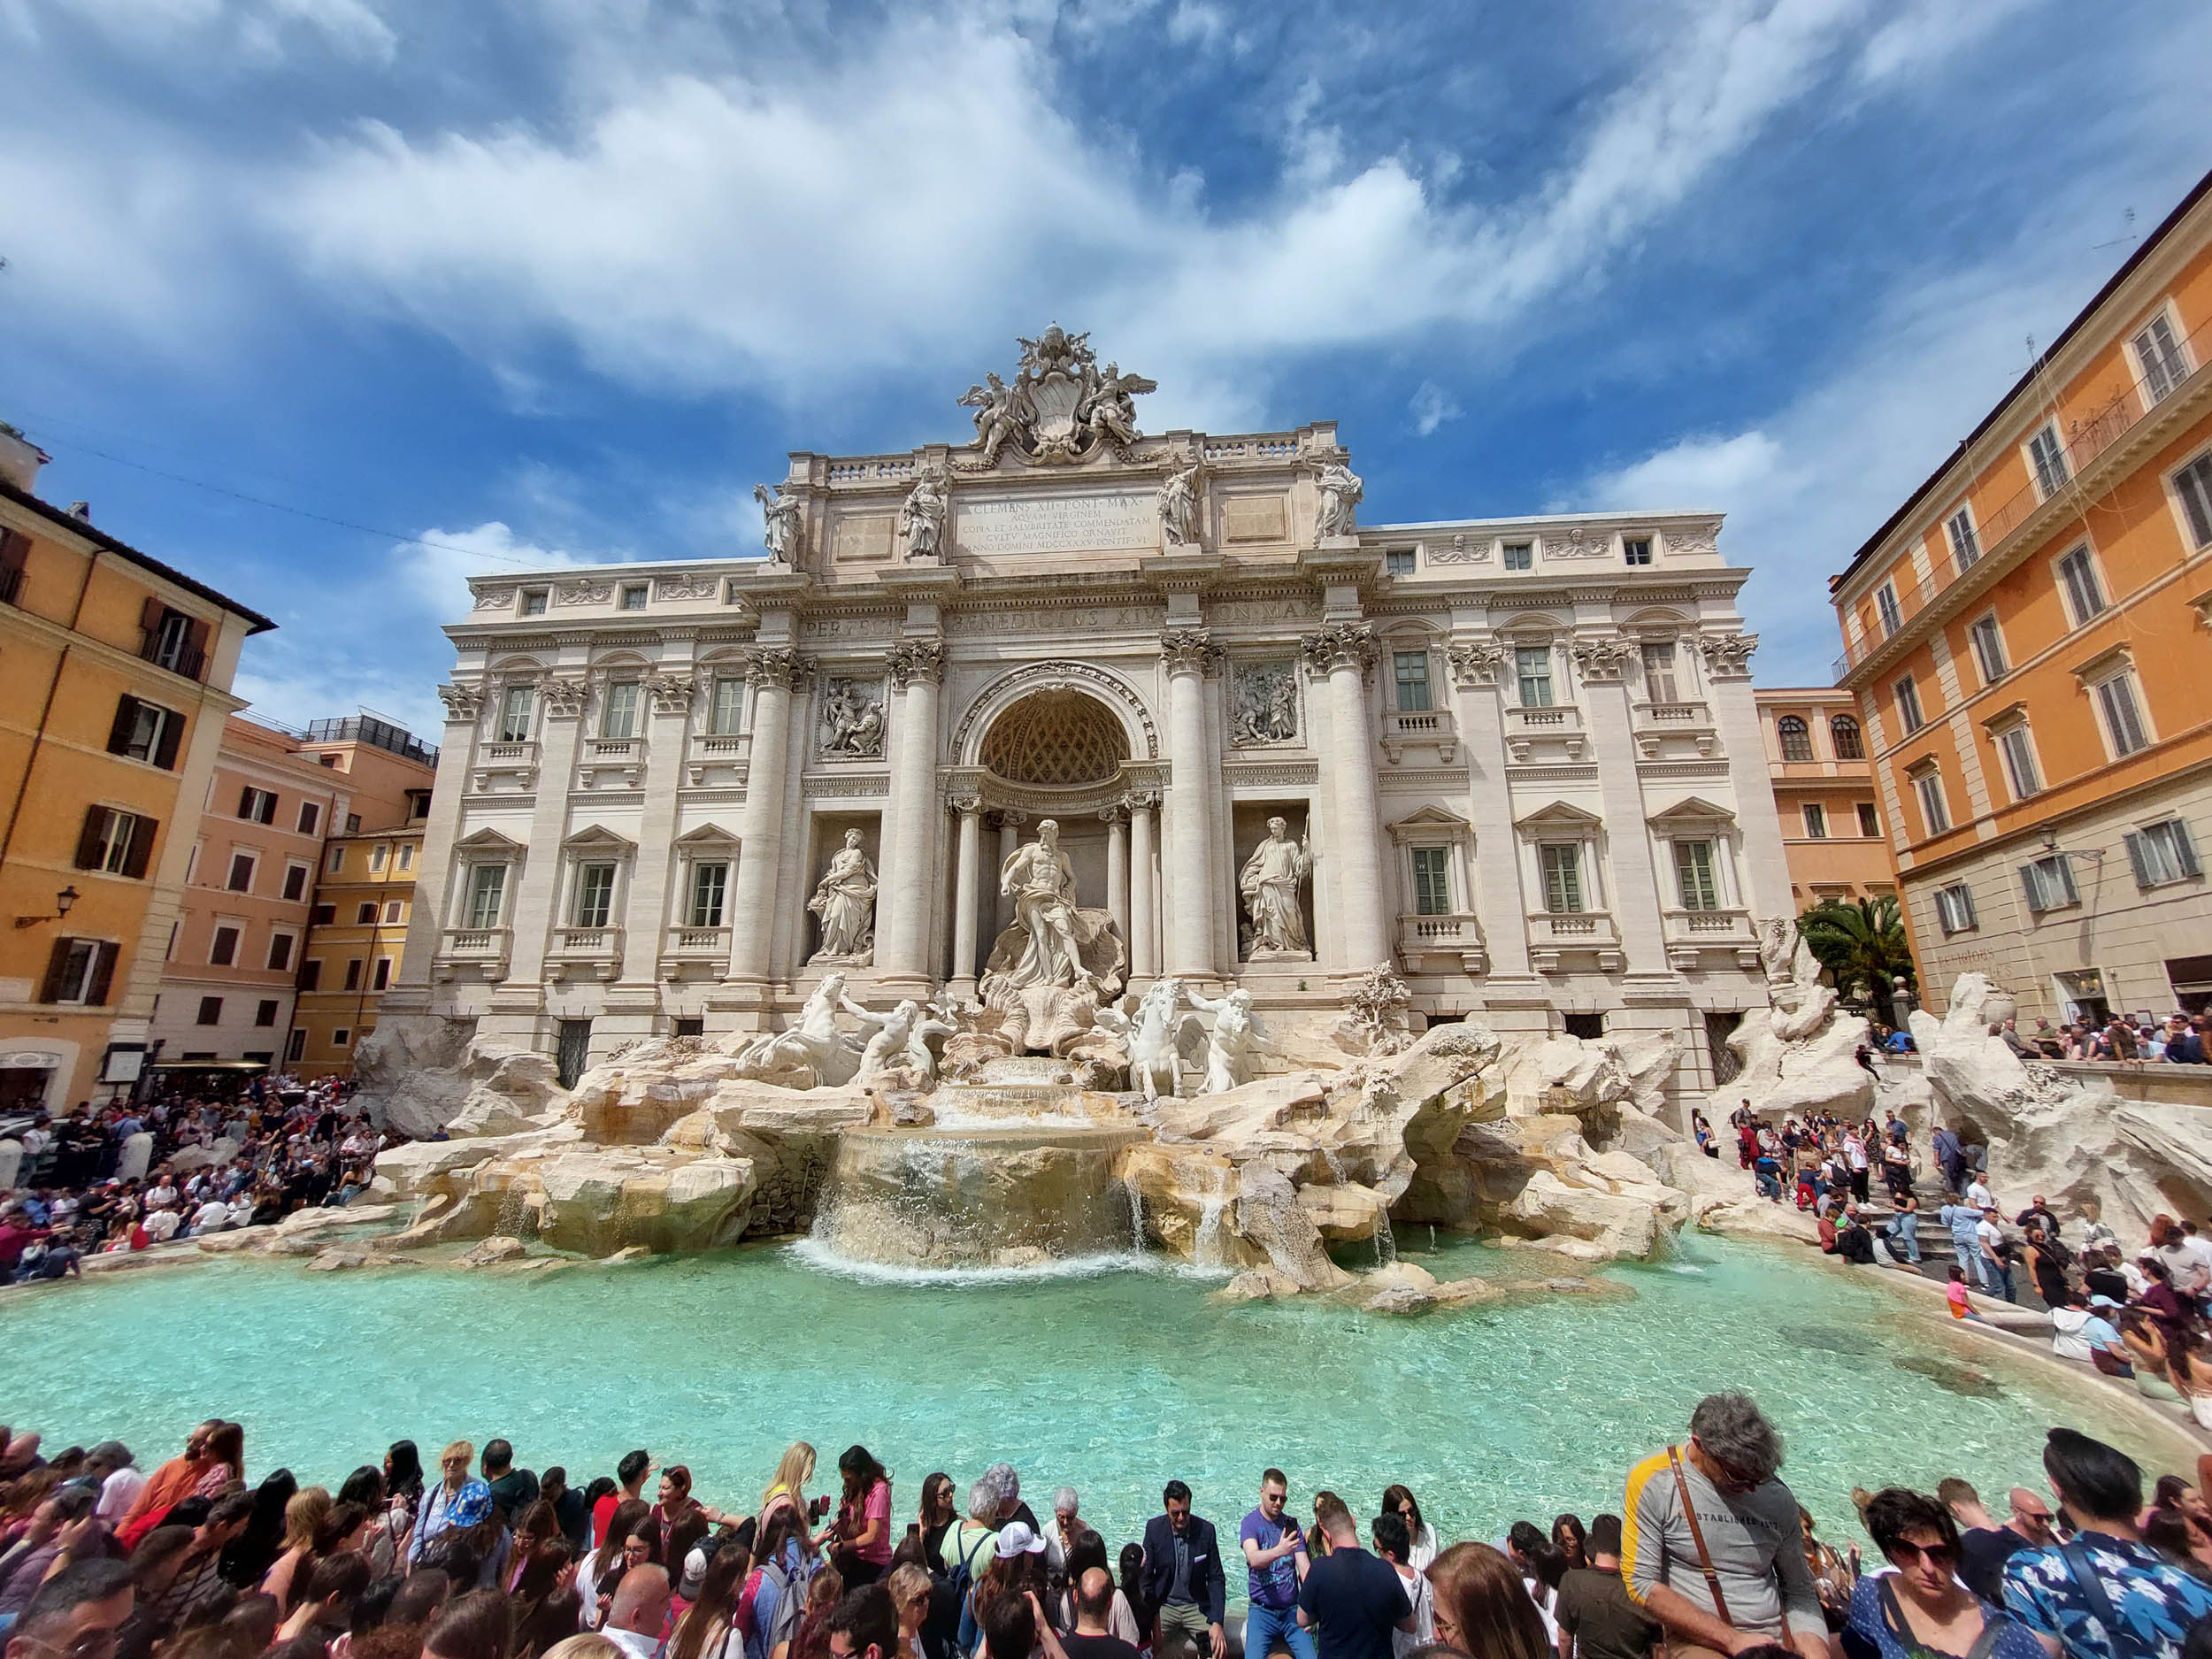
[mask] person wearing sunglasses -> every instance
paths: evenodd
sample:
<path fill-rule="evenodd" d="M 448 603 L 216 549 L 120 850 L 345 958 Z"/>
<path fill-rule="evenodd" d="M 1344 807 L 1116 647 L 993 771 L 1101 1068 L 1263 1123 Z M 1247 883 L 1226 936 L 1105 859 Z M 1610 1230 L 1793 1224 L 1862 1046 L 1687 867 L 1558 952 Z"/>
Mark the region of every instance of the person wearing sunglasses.
<path fill-rule="evenodd" d="M 2032 1632 L 2008 1614 L 1975 1594 L 1955 1576 L 1962 1554 L 1955 1520 L 1939 1500 L 1899 1486 L 1877 1493 L 1864 1509 L 1863 1524 L 1893 1572 L 1863 1576 L 1854 1591 L 1841 1641 L 1847 1659 L 2039 1659 L 2040 1646 Z"/>
<path fill-rule="evenodd" d="M 5 1636 L 4 1659 L 115 1659 L 120 1627 L 129 1619 L 135 1601 L 132 1574 L 127 1563 L 101 1557 L 70 1564 L 44 1581 Z"/>

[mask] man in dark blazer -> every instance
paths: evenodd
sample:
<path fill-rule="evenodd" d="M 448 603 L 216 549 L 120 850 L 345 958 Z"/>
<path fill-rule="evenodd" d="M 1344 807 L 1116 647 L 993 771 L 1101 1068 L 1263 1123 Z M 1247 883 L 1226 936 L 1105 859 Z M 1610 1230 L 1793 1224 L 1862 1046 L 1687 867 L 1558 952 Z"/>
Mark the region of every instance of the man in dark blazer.
<path fill-rule="evenodd" d="M 1195 1638 L 1202 1632 L 1210 1639 L 1212 1659 L 1225 1659 L 1227 1647 L 1224 1625 L 1225 1583 L 1215 1527 L 1191 1513 L 1191 1490 L 1177 1479 L 1167 1483 L 1164 1492 L 1164 1513 L 1147 1521 L 1141 1583 L 1145 1597 L 1156 1606 L 1160 1630 L 1181 1629 Z"/>

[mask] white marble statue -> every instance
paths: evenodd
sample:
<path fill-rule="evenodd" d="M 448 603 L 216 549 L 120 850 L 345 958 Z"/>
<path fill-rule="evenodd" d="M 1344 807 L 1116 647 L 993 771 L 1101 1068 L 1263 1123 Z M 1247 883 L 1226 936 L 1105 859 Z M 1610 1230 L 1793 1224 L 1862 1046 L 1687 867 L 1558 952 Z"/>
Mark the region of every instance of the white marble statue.
<path fill-rule="evenodd" d="M 883 754 L 885 722 L 882 702 L 867 695 L 869 687 L 848 679 L 830 682 L 823 714 L 821 750 L 824 755 L 877 759 Z"/>
<path fill-rule="evenodd" d="M 1032 418 L 1025 375 L 1018 376 L 1015 386 L 1010 387 L 994 372 L 987 372 L 987 385 L 973 385 L 957 401 L 961 406 L 973 408 L 978 446 L 982 449 L 981 466 L 987 470 L 1007 442 L 1018 440 Z"/>
<path fill-rule="evenodd" d="M 1121 375 L 1117 364 L 1110 361 L 1102 378 L 1093 370 L 1089 373 L 1094 383 L 1079 407 L 1078 416 L 1095 439 L 1102 439 L 1122 449 L 1138 440 L 1133 396 L 1157 390 L 1157 382 L 1138 375 Z"/>
<path fill-rule="evenodd" d="M 792 566 L 797 562 L 803 529 L 803 503 L 797 496 L 785 493 L 780 487 L 772 492 L 767 485 L 756 484 L 753 493 L 764 511 L 764 544 L 772 563 Z"/>
<path fill-rule="evenodd" d="M 921 1005 L 914 999 L 902 999 L 888 1012 L 879 1013 L 848 1006 L 848 1011 L 873 1031 L 865 1045 L 855 1081 L 863 1087 L 876 1081 L 907 1060 L 909 1045 L 921 1017 Z"/>
<path fill-rule="evenodd" d="M 1202 463 L 1195 463 L 1165 479 L 1157 489 L 1156 506 L 1168 545 L 1194 547 L 1200 544 L 1197 501 Z"/>
<path fill-rule="evenodd" d="M 1252 1079 L 1251 1050 L 1268 1045 L 1268 1033 L 1252 1010 L 1252 993 L 1240 987 L 1218 999 L 1210 999 L 1187 989 L 1185 995 L 1194 1008 L 1215 1016 L 1208 1041 L 1205 1079 L 1201 1094 L 1223 1093 Z"/>
<path fill-rule="evenodd" d="M 1026 949 L 1007 975 L 1016 989 L 1038 985 L 1070 987 L 1084 973 L 1077 933 L 1074 875 L 1071 862 L 1058 848 L 1058 823 L 1049 818 L 1041 821 L 1035 841 L 1017 849 L 1002 867 L 1000 893 L 1014 899 L 1015 925 L 1027 935 Z"/>
<path fill-rule="evenodd" d="M 834 971 L 826 973 L 788 1030 L 759 1035 L 738 1052 L 735 1062 L 738 1075 L 802 1088 L 842 1086 L 852 1079 L 863 1058 L 859 1044 L 835 1023 L 841 1010 L 859 1018 L 870 1018 L 869 1011 L 845 996 L 846 975 Z"/>
<path fill-rule="evenodd" d="M 924 468 L 902 507 L 899 517 L 899 529 L 906 536 L 908 559 L 934 559 L 940 557 L 943 529 L 949 505 L 949 479 L 943 470 L 934 465 Z"/>
<path fill-rule="evenodd" d="M 810 961 L 840 961 L 865 965 L 872 959 L 874 912 L 878 885 L 876 868 L 861 849 L 862 835 L 859 830 L 847 830 L 842 848 L 833 855 L 806 907 L 820 919 L 820 944 Z"/>
<path fill-rule="evenodd" d="M 929 1045 L 931 1037 L 949 1037 L 958 1033 L 963 1027 L 949 1009 L 933 1002 L 921 1011 L 910 1028 L 905 1059 L 915 1088 L 926 1090 L 935 1087 L 938 1076 L 937 1060 Z"/>
<path fill-rule="evenodd" d="M 1340 460 L 1325 463 L 1317 472 L 1315 480 L 1320 496 L 1316 534 L 1322 539 L 1347 537 L 1355 534 L 1355 507 L 1363 497 L 1363 481 Z"/>
<path fill-rule="evenodd" d="M 1095 1014 L 1096 1024 L 1123 1039 L 1129 1053 L 1130 1087 L 1141 1091 L 1147 1102 L 1183 1095 L 1179 1061 L 1187 1056 L 1195 1063 L 1204 1052 L 1207 1041 L 1202 1022 L 1186 1014 L 1179 1024 L 1177 1016 L 1188 994 L 1180 979 L 1163 975 L 1144 992 L 1132 1014 L 1102 1006 Z"/>
<path fill-rule="evenodd" d="M 1299 892 L 1313 864 L 1306 837 L 1294 843 L 1287 839 L 1286 820 L 1279 816 L 1268 819 L 1268 836 L 1254 850 L 1239 875 L 1239 887 L 1253 927 L 1250 960 L 1310 956 Z"/>
<path fill-rule="evenodd" d="M 1233 741 L 1239 747 L 1294 741 L 1297 734 L 1296 700 L 1293 672 L 1286 663 L 1240 667 L 1236 673 Z"/>

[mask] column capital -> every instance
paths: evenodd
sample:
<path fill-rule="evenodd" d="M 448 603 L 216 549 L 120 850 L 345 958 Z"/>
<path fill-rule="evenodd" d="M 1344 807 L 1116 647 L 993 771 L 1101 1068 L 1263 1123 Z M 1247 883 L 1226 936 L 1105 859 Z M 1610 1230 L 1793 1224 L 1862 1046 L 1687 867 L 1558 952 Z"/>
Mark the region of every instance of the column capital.
<path fill-rule="evenodd" d="M 1617 636 L 1571 640 L 1568 647 L 1580 680 L 1588 684 L 1618 682 L 1638 655 L 1634 643 Z"/>
<path fill-rule="evenodd" d="M 979 794 L 972 791 L 951 794 L 948 798 L 948 805 L 964 818 L 979 817 L 982 808 L 982 799 Z"/>
<path fill-rule="evenodd" d="M 1123 804 L 1132 816 L 1141 812 L 1148 813 L 1156 810 L 1160 801 L 1160 793 L 1154 789 L 1136 789 L 1124 796 Z"/>
<path fill-rule="evenodd" d="M 1694 641 L 1705 662 L 1709 676 L 1715 680 L 1740 680 L 1751 678 L 1749 660 L 1760 640 L 1756 634 L 1738 633 L 1726 634 L 1699 634 Z"/>
<path fill-rule="evenodd" d="M 796 688 L 810 679 L 815 666 L 814 659 L 793 649 L 774 648 L 756 648 L 746 657 L 748 674 L 764 685 L 789 691 Z"/>
<path fill-rule="evenodd" d="M 1013 829 L 1018 831 L 1028 822 L 1028 813 L 1023 810 L 1001 808 L 994 813 L 1000 829 Z"/>
<path fill-rule="evenodd" d="M 1096 816 L 1101 822 L 1111 826 L 1121 822 L 1125 816 L 1125 810 L 1121 804 L 1118 803 L 1102 808 L 1097 810 Z"/>
<path fill-rule="evenodd" d="M 895 685 L 902 689 L 911 682 L 918 681 L 934 685 L 941 680 L 945 662 L 945 647 L 941 640 L 900 641 L 890 648 L 887 660 L 887 672 Z"/>
<path fill-rule="evenodd" d="M 655 712 L 665 715 L 688 715 L 697 688 L 693 677 L 659 673 L 649 676 L 645 682 Z"/>
<path fill-rule="evenodd" d="M 448 684 L 436 687 L 436 694 L 446 707 L 448 724 L 473 725 L 480 718 L 487 693 L 482 687 Z"/>
<path fill-rule="evenodd" d="M 548 718 L 575 718 L 580 717 L 588 692 L 588 682 L 581 678 L 548 677 L 539 682 L 538 689 Z"/>
<path fill-rule="evenodd" d="M 1504 647 L 1493 641 L 1480 641 L 1447 647 L 1447 657 L 1456 685 L 1463 690 L 1497 685 L 1508 656 Z"/>
<path fill-rule="evenodd" d="M 1201 626 L 1166 629 L 1161 636 L 1162 657 L 1171 673 L 1190 672 L 1210 674 L 1217 672 L 1225 653 L 1212 641 L 1210 631 Z"/>
<path fill-rule="evenodd" d="M 1373 666 L 1379 657 L 1372 626 L 1364 623 L 1337 623 L 1302 639 L 1301 649 L 1308 665 L 1317 672 L 1327 673 L 1342 667 L 1355 667 L 1363 677 Z"/>

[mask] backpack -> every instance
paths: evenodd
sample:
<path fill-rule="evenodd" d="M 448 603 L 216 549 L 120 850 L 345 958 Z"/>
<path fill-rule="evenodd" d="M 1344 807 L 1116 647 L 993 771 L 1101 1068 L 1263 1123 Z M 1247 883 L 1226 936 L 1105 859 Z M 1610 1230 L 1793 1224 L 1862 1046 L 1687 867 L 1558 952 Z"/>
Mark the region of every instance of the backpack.
<path fill-rule="evenodd" d="M 763 1584 L 774 1583 L 780 1591 L 769 1626 L 759 1631 L 763 1659 L 772 1659 L 778 1646 L 795 1639 L 804 1612 L 805 1580 L 802 1578 L 787 1577 L 780 1563 L 769 1561 L 760 1568 Z"/>

